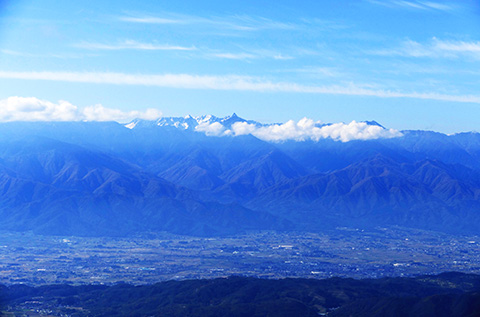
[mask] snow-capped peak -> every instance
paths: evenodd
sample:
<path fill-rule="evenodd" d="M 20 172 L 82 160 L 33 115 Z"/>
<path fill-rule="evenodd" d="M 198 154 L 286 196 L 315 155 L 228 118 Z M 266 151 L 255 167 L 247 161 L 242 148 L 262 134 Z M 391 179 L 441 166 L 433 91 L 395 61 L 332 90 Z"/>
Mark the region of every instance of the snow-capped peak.
<path fill-rule="evenodd" d="M 137 124 L 137 122 L 133 121 L 125 125 L 126 128 L 131 129 L 135 128 L 135 127 Z"/>
<path fill-rule="evenodd" d="M 202 125 L 209 125 L 213 124 L 217 122 L 228 128 L 236 122 L 247 122 L 246 120 L 241 118 L 235 113 L 230 116 L 220 118 L 213 115 L 208 115 L 198 116 L 194 117 L 190 115 L 187 115 L 183 117 L 163 117 L 155 121 L 140 120 L 138 119 L 134 120 L 124 126 L 130 129 L 141 127 L 145 127 L 160 126 L 160 127 L 169 126 L 181 129 L 190 130 L 195 130 L 197 126 Z M 253 124 L 253 121 L 248 121 L 249 122 Z"/>
<path fill-rule="evenodd" d="M 132 129 L 157 127 L 172 127 L 177 129 L 188 130 L 203 133 L 209 136 L 231 136 L 252 135 L 263 140 L 273 142 L 280 142 L 289 140 L 302 141 L 309 140 L 318 141 L 321 139 L 329 138 L 343 142 L 347 142 L 353 140 L 365 140 L 383 138 L 393 138 L 402 136 L 403 134 L 397 130 L 384 128 L 383 126 L 374 121 L 365 121 L 361 122 L 353 121 L 349 123 L 324 123 L 306 118 L 296 121 L 290 120 L 284 123 L 262 124 L 255 121 L 246 120 L 234 114 L 221 118 L 211 115 L 193 117 L 189 115 L 184 117 L 164 117 L 155 121 L 135 120 L 125 125 L 126 128 Z"/>

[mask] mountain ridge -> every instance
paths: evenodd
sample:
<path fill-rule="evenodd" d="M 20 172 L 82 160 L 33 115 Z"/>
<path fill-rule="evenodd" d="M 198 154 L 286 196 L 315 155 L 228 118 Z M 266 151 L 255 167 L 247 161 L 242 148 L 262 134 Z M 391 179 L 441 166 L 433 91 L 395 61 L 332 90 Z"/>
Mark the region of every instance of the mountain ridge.
<path fill-rule="evenodd" d="M 328 138 L 313 140 L 273 142 L 262 140 L 250 134 L 220 137 L 169 125 L 141 127 L 130 129 L 118 123 L 82 122 L 62 123 L 20 122 L 16 123 L 0 123 L 0 213 L 3 218 L 0 229 L 21 231 L 30 230 L 50 234 L 97 235 L 122 235 L 151 230 L 162 230 L 176 233 L 200 235 L 232 234 L 254 230 L 285 230 L 318 231 L 337 226 L 384 226 L 397 225 L 459 233 L 480 231 L 480 137 L 476 134 L 447 135 L 425 131 L 403 131 L 403 137 L 345 141 Z M 217 120 L 249 123 L 235 115 Z"/>

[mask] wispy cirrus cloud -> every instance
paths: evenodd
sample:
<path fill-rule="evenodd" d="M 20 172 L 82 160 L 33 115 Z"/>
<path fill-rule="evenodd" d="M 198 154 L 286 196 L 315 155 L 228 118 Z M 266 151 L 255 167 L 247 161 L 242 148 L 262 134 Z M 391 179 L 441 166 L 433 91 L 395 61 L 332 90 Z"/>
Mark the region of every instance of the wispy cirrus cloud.
<path fill-rule="evenodd" d="M 454 10 L 458 7 L 453 3 L 449 3 L 441 2 L 443 3 L 432 1 L 417 1 L 395 0 L 386 0 L 382 1 L 376 0 L 366 0 L 369 2 L 374 4 L 392 8 L 399 8 L 419 10 L 430 10 L 445 11 L 445 12 Z"/>
<path fill-rule="evenodd" d="M 148 120 L 158 119 L 163 114 L 157 109 L 147 109 L 144 111 L 124 111 L 117 109 L 105 107 L 99 104 L 82 108 L 76 106 L 67 101 L 61 100 L 57 102 L 53 102 L 32 97 L 23 97 L 13 96 L 0 101 L 0 122 L 19 121 L 111 121 L 126 122 L 136 118 L 142 118 Z"/>
<path fill-rule="evenodd" d="M 239 60 L 243 60 L 254 59 L 261 57 L 260 56 L 248 53 L 214 53 L 210 55 L 210 56 L 223 59 Z"/>
<path fill-rule="evenodd" d="M 187 51 L 196 50 L 196 47 L 187 47 L 174 45 L 151 43 L 147 43 L 139 42 L 132 40 L 127 40 L 114 44 L 97 43 L 87 42 L 82 42 L 73 45 L 76 47 L 92 50 L 153 50 L 168 50 Z"/>
<path fill-rule="evenodd" d="M 276 54 L 272 56 L 273 59 L 278 60 L 290 60 L 294 59 L 294 57 L 287 55 L 280 54 Z"/>
<path fill-rule="evenodd" d="M 12 50 L 6 49 L 0 49 L 0 53 L 3 54 L 13 56 L 31 58 L 48 58 L 69 59 L 79 59 L 84 58 L 87 56 L 96 56 L 93 54 L 88 54 L 66 53 L 60 53 L 38 54 L 33 54 L 31 53 Z"/>
<path fill-rule="evenodd" d="M 257 17 L 242 15 L 224 16 L 206 17 L 190 15 L 184 15 L 172 13 L 165 13 L 162 16 L 140 15 L 121 16 L 117 19 L 123 22 L 146 24 L 175 25 L 198 25 L 238 31 L 255 31 L 272 29 L 279 30 L 291 30 L 299 28 L 299 25 L 295 23 L 282 22 L 262 17 Z"/>
<path fill-rule="evenodd" d="M 218 58 L 222 59 L 239 60 L 267 59 L 280 60 L 289 60 L 294 59 L 294 57 L 276 52 L 271 51 L 267 50 L 252 50 L 248 51 L 236 53 L 226 52 L 214 52 L 207 55 L 210 57 Z"/>
<path fill-rule="evenodd" d="M 149 16 L 123 16 L 118 18 L 120 21 L 136 23 L 149 24 L 185 24 L 189 23 L 189 21 L 185 19 L 177 19 L 165 18 Z"/>
<path fill-rule="evenodd" d="M 318 78 L 324 78 L 345 77 L 346 74 L 337 69 L 333 67 L 328 67 L 308 66 L 310 67 L 306 67 L 291 69 L 287 69 L 279 70 L 276 72 L 296 73 L 309 76 L 309 77 Z"/>
<path fill-rule="evenodd" d="M 463 55 L 464 53 L 471 54 L 480 54 L 480 41 L 473 42 L 457 41 L 444 41 L 436 40 L 435 38 L 435 48 L 438 50 L 446 52 L 462 53 Z"/>
<path fill-rule="evenodd" d="M 82 42 L 72 45 L 75 47 L 91 50 L 104 50 L 108 51 L 125 50 L 163 51 L 198 51 L 197 47 L 193 46 L 183 46 L 164 44 L 139 42 L 132 40 L 126 40 L 119 43 L 111 44 L 92 42 Z M 211 57 L 223 59 L 236 60 L 271 59 L 278 60 L 289 60 L 294 58 L 288 55 L 266 50 L 254 50 L 242 52 L 220 52 L 203 48 L 202 56 Z M 14 54 L 14 52 L 5 51 L 4 54 Z"/>
<path fill-rule="evenodd" d="M 26 53 L 18 51 L 6 49 L 2 49 L 1 48 L 0 53 L 7 55 L 17 56 L 22 57 L 35 57 L 35 55 L 34 54 Z"/>
<path fill-rule="evenodd" d="M 366 96 L 385 98 L 408 98 L 471 103 L 480 103 L 480 96 L 474 95 L 454 95 L 431 92 L 407 92 L 366 88 L 360 87 L 352 84 L 344 86 L 335 85 L 323 86 L 315 86 L 286 82 L 273 82 L 254 77 L 239 76 L 233 75 L 217 76 L 182 74 L 168 74 L 154 75 L 99 72 L 22 72 L 0 71 L 0 78 L 9 79 L 40 80 L 83 83 L 100 84 L 133 85 L 188 89 L 244 91 L 269 92 L 301 93 L 335 95 Z"/>
<path fill-rule="evenodd" d="M 155 15 L 149 14 L 144 14 L 136 12 L 117 17 L 118 21 L 129 23 L 146 24 L 170 26 L 195 25 L 201 27 L 209 27 L 217 29 L 240 31 L 284 30 L 308 31 L 317 30 L 338 30 L 350 28 L 350 26 L 335 20 L 331 20 L 315 18 L 300 18 L 288 21 L 280 21 L 260 16 L 246 15 L 226 15 L 206 16 L 182 14 L 171 12 L 159 12 Z"/>
<path fill-rule="evenodd" d="M 462 56 L 472 57 L 476 59 L 480 59 L 480 41 L 468 41 L 446 40 L 441 40 L 434 37 L 432 40 L 426 43 L 421 43 L 416 41 L 408 40 L 404 41 L 399 47 L 372 51 L 369 52 L 376 55 L 393 56 L 418 57 L 447 58 L 456 58 Z"/>

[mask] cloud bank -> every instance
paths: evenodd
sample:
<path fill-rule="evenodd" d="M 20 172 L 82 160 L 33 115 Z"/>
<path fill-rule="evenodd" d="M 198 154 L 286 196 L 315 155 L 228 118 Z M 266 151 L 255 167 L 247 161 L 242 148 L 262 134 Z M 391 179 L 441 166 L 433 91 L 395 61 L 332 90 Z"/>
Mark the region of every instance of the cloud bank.
<path fill-rule="evenodd" d="M 359 122 L 353 121 L 347 124 L 343 123 L 337 123 L 325 125 L 307 118 L 303 118 L 297 122 L 291 120 L 285 123 L 261 126 L 252 123 L 242 122 L 235 122 L 229 130 L 219 122 L 209 123 L 202 123 L 197 126 L 195 130 L 210 136 L 237 136 L 250 134 L 262 140 L 272 142 L 279 142 L 291 140 L 300 141 L 304 141 L 308 140 L 317 141 L 328 138 L 338 141 L 346 142 L 354 140 L 367 140 L 383 138 L 393 138 L 402 136 L 402 133 L 393 129 L 386 129 L 380 126 L 374 125 L 370 125 L 364 122 Z"/>
<path fill-rule="evenodd" d="M 198 132 L 202 132 L 209 136 L 238 136 L 250 134 L 262 140 L 273 142 L 280 142 L 290 140 L 301 141 L 310 140 L 317 141 L 328 138 L 344 142 L 355 140 L 366 140 L 382 138 L 392 138 L 402 136 L 399 131 L 365 123 L 353 121 L 347 124 L 343 123 L 323 124 L 307 118 L 303 118 L 297 122 L 291 120 L 282 124 L 263 125 L 245 122 L 236 122 L 228 128 L 219 122 L 201 122 L 194 128 Z M 0 122 L 23 121 L 108 121 L 127 122 L 134 119 L 155 120 L 161 117 L 161 112 L 157 109 L 147 109 L 143 111 L 125 111 L 118 109 L 108 108 L 98 104 L 97 105 L 80 108 L 66 101 L 61 100 L 56 103 L 32 97 L 23 97 L 13 96 L 0 101 Z"/>
<path fill-rule="evenodd" d="M 19 121 L 112 121 L 125 122 L 137 118 L 148 120 L 158 119 L 163 114 L 157 109 L 148 109 L 144 111 L 123 111 L 118 109 L 108 108 L 101 105 L 97 105 L 80 108 L 66 101 L 61 100 L 56 103 L 32 97 L 23 97 L 13 96 L 6 99 L 0 100 L 0 122 Z"/>

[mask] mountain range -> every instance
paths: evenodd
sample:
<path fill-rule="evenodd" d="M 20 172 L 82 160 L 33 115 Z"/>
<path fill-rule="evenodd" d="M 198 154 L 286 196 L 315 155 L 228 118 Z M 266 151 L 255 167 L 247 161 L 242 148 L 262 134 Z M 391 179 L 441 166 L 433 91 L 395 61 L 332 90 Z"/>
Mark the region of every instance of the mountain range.
<path fill-rule="evenodd" d="M 319 231 L 340 226 L 349 226 L 365 228 L 379 226 L 402 226 L 456 233 L 477 233 L 480 229 L 480 134 L 472 132 L 450 135 L 429 131 L 396 131 L 385 128 L 376 122 L 356 122 L 346 125 L 320 123 L 304 120 L 298 123 L 265 124 L 243 119 L 234 114 L 224 118 L 209 116 L 198 117 L 164 118 L 155 121 L 135 120 L 126 124 L 111 122 L 9 122 L 0 124 L 0 230 L 33 231 L 41 234 L 111 236 L 135 234 L 140 232 L 163 231 L 193 235 L 228 235 L 254 230 Z"/>

